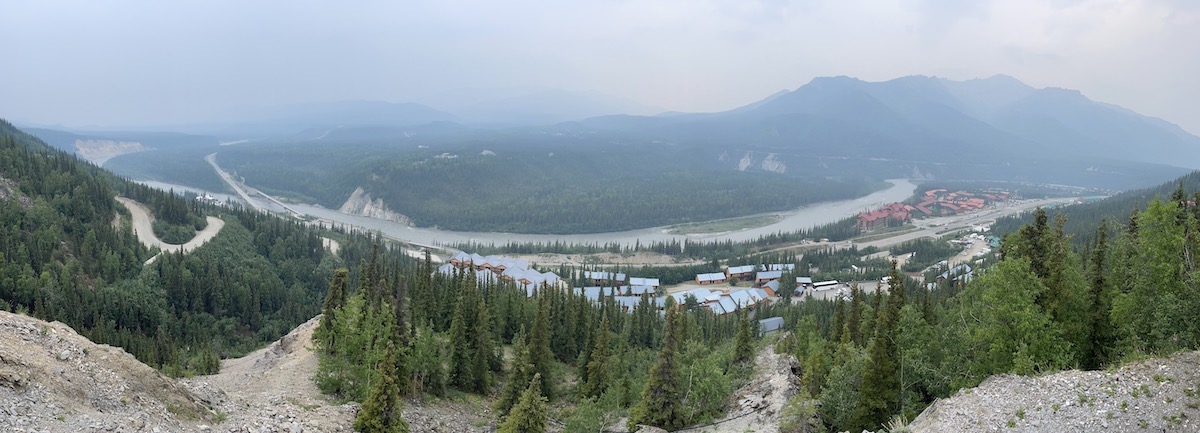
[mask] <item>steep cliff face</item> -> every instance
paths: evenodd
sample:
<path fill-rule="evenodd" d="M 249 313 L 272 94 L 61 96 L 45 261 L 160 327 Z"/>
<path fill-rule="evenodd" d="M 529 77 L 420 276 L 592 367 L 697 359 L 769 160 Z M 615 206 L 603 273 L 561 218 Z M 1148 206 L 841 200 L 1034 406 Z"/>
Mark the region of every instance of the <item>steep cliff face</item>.
<path fill-rule="evenodd" d="M 141 143 L 134 141 L 121 141 L 98 139 L 76 139 L 74 146 L 77 154 L 88 161 L 101 166 L 108 160 L 116 156 L 150 150 Z"/>
<path fill-rule="evenodd" d="M 381 199 L 372 199 L 369 193 L 365 192 L 360 186 L 351 195 L 343 205 L 339 208 L 339 212 L 347 214 L 392 221 L 404 224 L 409 224 L 411 220 L 406 216 L 390 210 Z"/>
<path fill-rule="evenodd" d="M 787 172 L 787 164 L 782 160 L 778 159 L 778 155 L 774 153 L 770 153 L 761 163 L 761 168 L 765 171 L 773 172 L 782 174 Z"/>
<path fill-rule="evenodd" d="M 779 155 L 775 153 L 768 153 L 766 157 L 756 162 L 754 152 L 746 152 L 738 161 L 736 168 L 739 171 L 746 171 L 755 169 L 782 174 L 787 173 L 787 166 L 785 161 L 779 158 Z M 727 154 L 722 154 L 720 161 L 726 161 Z"/>

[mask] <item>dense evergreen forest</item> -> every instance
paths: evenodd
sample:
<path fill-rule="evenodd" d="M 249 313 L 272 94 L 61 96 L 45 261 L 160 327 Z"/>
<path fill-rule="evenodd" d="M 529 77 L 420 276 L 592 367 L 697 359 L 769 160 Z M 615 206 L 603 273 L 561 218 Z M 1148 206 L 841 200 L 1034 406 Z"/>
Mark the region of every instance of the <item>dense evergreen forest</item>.
<path fill-rule="evenodd" d="M 466 273 L 436 274 L 428 261 L 407 273 L 385 249 L 378 250 L 353 279 L 345 268 L 336 272 L 323 307 L 325 313 L 314 339 L 322 350 L 317 382 L 324 392 L 374 405 L 382 386 L 393 386 L 401 396 L 417 399 L 468 393 L 496 396 L 494 409 L 506 416 L 500 426 L 528 423 L 530 417 L 541 420 L 541 429 L 512 431 L 543 431 L 548 413 L 530 414 L 530 403 L 568 401 L 574 408 L 560 420 L 572 431 L 597 431 L 628 411 L 631 422 L 678 428 L 719 418 L 732 392 L 749 377 L 756 338 L 748 314 L 718 317 L 701 308 L 679 311 L 668 301 L 665 316 L 650 296 L 627 312 L 611 299 L 596 303 L 555 288 L 543 288 L 532 295 L 508 282 L 479 282 Z M 359 414 L 359 422 L 392 424 L 396 421 L 365 410 Z M 506 362 L 502 346 L 511 344 L 511 359 Z"/>
<path fill-rule="evenodd" d="M 42 319 L 62 321 L 96 342 L 120 346 L 143 361 L 172 374 L 209 373 L 215 371 L 217 357 L 237 356 L 275 339 L 316 314 L 335 267 L 345 266 L 343 259 L 325 253 L 316 228 L 243 209 L 205 207 L 171 194 L 126 181 L 60 151 L 54 150 L 5 123 L 0 123 L 0 294 L 0 308 L 26 313 Z M 193 231 L 206 214 L 224 219 L 227 225 L 212 241 L 188 255 L 165 254 L 148 267 L 142 264 L 156 252 L 145 249 L 133 235 L 127 213 L 112 197 L 123 195 L 145 203 L 161 222 Z M 344 236 L 342 256 L 355 260 L 360 250 L 376 240 L 350 235 Z"/>
<path fill-rule="evenodd" d="M 796 333 L 781 344 L 779 349 L 794 353 L 803 364 L 806 393 L 821 402 L 818 411 L 824 425 L 839 430 L 879 429 L 895 415 L 911 420 L 936 398 L 947 397 L 960 388 L 975 386 L 991 375 L 1004 373 L 1035 374 L 1070 368 L 1097 369 L 1118 365 L 1124 361 L 1200 348 L 1200 329 L 1191 318 L 1200 312 L 1200 284 L 1196 280 L 1194 248 L 1200 248 L 1200 208 L 1181 202 L 1153 200 L 1127 224 L 1118 228 L 1094 227 L 1096 240 L 1084 248 L 1073 248 L 1062 216 L 1051 221 L 1044 210 L 1036 212 L 1031 223 L 1004 238 L 1000 260 L 966 285 L 940 283 L 931 291 L 908 283 L 886 295 L 855 293 L 849 302 L 837 301 L 829 309 L 810 313 L 788 312 L 789 323 L 796 323 Z"/>
<path fill-rule="evenodd" d="M 857 197 L 883 187 L 882 181 L 766 172 L 740 172 L 718 164 L 718 154 L 704 155 L 673 145 L 624 139 L 614 144 L 587 134 L 490 131 L 483 135 L 422 135 L 390 141 L 325 138 L 321 146 L 291 142 L 227 147 L 218 155 L 223 167 L 243 176 L 248 184 L 281 196 L 338 208 L 359 186 L 395 211 L 410 217 L 416 225 L 463 231 L 491 231 L 529 233 L 582 233 L 616 231 L 724 218 L 763 212 L 793 209 L 806 204 Z"/>
<path fill-rule="evenodd" d="M 1097 227 L 1096 242 L 1076 249 L 1064 229 L 1066 220 L 1039 210 L 1031 222 L 1005 237 L 998 262 L 988 263 L 971 282 L 938 282 L 930 290 L 891 268 L 891 290 L 867 295 L 855 288 L 848 299 L 762 306 L 753 310 L 756 317 L 783 316 L 790 331 L 776 343 L 775 350 L 795 356 L 802 367 L 803 392 L 788 403 L 782 422 L 792 431 L 882 429 L 896 417 L 912 419 L 932 402 L 999 373 L 1038 374 L 1071 368 L 1103 369 L 1131 360 L 1200 347 L 1200 329 L 1191 318 L 1200 312 L 1200 286 L 1194 249 L 1200 247 L 1200 208 L 1188 202 L 1153 200 L 1120 228 Z M 720 416 L 720 406 L 747 374 L 738 363 L 754 351 L 755 338 L 741 335 L 746 316 L 721 316 L 668 304 L 663 315 L 648 301 L 625 313 L 608 302 L 592 303 L 558 290 L 541 290 L 531 297 L 515 287 L 432 273 L 428 263 L 407 279 L 400 270 L 358 272 L 381 277 L 361 279 L 356 290 L 338 276 L 325 303 L 326 319 L 317 337 L 324 350 L 320 379 L 328 392 L 350 399 L 374 398 L 367 384 L 402 383 L 401 392 L 416 399 L 456 392 L 496 395 L 503 426 L 533 422 L 544 427 L 548 416 L 560 416 L 563 423 L 594 430 L 621 417 L 674 430 Z M 514 356 L 503 362 L 499 346 L 511 341 Z M 929 252 L 941 247 L 921 243 L 899 249 Z M 563 401 L 566 408 L 548 413 L 544 401 Z M 371 371 L 380 359 L 393 359 L 387 370 Z M 352 347 L 373 347 L 371 351 L 357 353 Z M 395 381 L 375 380 L 384 375 L 395 375 Z M 597 395 L 594 383 L 608 383 Z"/>
<path fill-rule="evenodd" d="M 1144 210 L 1150 201 L 1156 197 L 1181 202 L 1186 199 L 1196 203 L 1200 197 L 1197 193 L 1200 189 L 1200 172 L 1193 172 L 1172 181 L 1159 184 L 1153 187 L 1123 192 L 1103 200 L 1069 206 L 1055 211 L 1066 217 L 1064 230 L 1078 246 L 1096 242 L 1096 227 L 1104 221 L 1114 224 L 1125 224 L 1134 212 Z M 1032 221 L 1033 215 L 1029 213 L 1000 219 L 993 226 L 993 231 L 1004 233 L 1015 231 L 1021 226 Z"/>
<path fill-rule="evenodd" d="M 834 242 L 851 239 L 862 234 L 857 225 L 857 218 L 849 217 L 836 222 L 817 226 L 810 229 L 764 235 L 752 240 L 737 242 L 730 240 L 714 242 L 693 241 L 689 239 L 667 241 L 649 242 L 644 245 L 638 242 L 631 246 L 618 243 L 592 244 L 575 244 L 558 242 L 550 243 L 532 242 L 522 243 L 512 242 L 500 245 L 471 242 L 449 245 L 455 249 L 485 254 L 592 254 L 605 252 L 623 254 L 645 251 L 692 259 L 696 258 L 726 260 L 753 254 L 791 244 L 797 244 L 805 240 L 815 241 L 823 239 Z"/>

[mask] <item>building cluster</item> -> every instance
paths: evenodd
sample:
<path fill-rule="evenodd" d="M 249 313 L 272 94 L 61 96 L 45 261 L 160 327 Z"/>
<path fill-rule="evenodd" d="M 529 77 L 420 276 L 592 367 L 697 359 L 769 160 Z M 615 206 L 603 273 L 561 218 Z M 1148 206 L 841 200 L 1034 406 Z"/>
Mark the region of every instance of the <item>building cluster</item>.
<path fill-rule="evenodd" d="M 722 291 L 703 288 L 697 288 L 686 291 L 677 292 L 670 295 L 675 301 L 676 305 L 686 306 L 689 295 L 694 298 L 700 308 L 705 308 L 718 315 L 722 315 L 735 313 L 738 309 L 752 307 L 769 300 L 769 295 L 764 288 L 751 287 Z"/>
<path fill-rule="evenodd" d="M 963 191 L 957 191 L 951 192 L 945 189 L 937 189 L 926 191 L 916 205 L 900 203 L 891 203 L 872 211 L 863 212 L 858 215 L 858 226 L 860 230 L 865 231 L 890 225 L 906 223 L 916 216 L 936 216 L 955 215 L 980 210 L 993 203 L 1009 200 L 1009 192 L 1001 189 L 984 189 L 978 193 Z"/>
<path fill-rule="evenodd" d="M 655 291 L 646 286 L 618 286 L 614 287 L 596 286 L 589 286 L 587 287 L 576 287 L 572 289 L 575 294 L 581 294 L 589 300 L 595 302 L 600 302 L 606 299 L 611 298 L 623 311 L 628 312 L 630 311 L 645 298 L 654 305 L 656 309 L 662 309 L 665 305 L 665 299 L 657 297 Z"/>
<path fill-rule="evenodd" d="M 879 209 L 872 211 L 860 213 L 858 216 L 858 228 L 862 231 L 868 231 L 880 227 L 885 227 L 889 225 L 907 223 L 912 217 L 912 213 L 918 209 L 913 206 L 900 203 L 891 203 Z"/>
<path fill-rule="evenodd" d="M 970 212 L 982 209 L 992 203 L 1009 200 L 1009 192 L 1001 189 L 986 189 L 979 193 L 960 191 L 949 192 L 945 189 L 933 189 L 925 192 L 917 205 L 916 210 L 927 216 L 940 215 L 953 215 Z"/>
<path fill-rule="evenodd" d="M 523 259 L 497 256 L 485 256 L 460 252 L 451 257 L 448 263 L 444 264 L 438 268 L 438 272 L 448 275 L 453 275 L 456 271 L 473 272 L 477 281 L 511 281 L 524 288 L 531 293 L 535 288 L 543 286 L 558 287 L 562 284 L 561 278 L 553 272 L 540 272 L 530 267 L 529 262 Z"/>
<path fill-rule="evenodd" d="M 735 280 L 740 281 L 752 281 L 756 284 L 764 284 L 781 279 L 783 273 L 794 270 L 795 264 L 764 264 L 762 265 L 753 265 L 731 266 L 727 268 L 725 272 L 697 274 L 695 280 L 698 285 L 705 285 L 720 284 Z"/>
<path fill-rule="evenodd" d="M 643 296 L 648 296 L 650 301 L 660 310 L 664 305 L 664 299 L 656 297 L 660 286 L 659 278 L 629 277 L 623 273 L 604 271 L 583 271 L 582 278 L 593 285 L 582 287 L 576 287 L 572 290 L 577 294 L 581 294 L 591 301 L 598 302 L 606 298 L 611 298 L 625 311 L 630 311 L 642 300 Z"/>
<path fill-rule="evenodd" d="M 657 291 L 660 285 L 660 280 L 656 278 L 630 277 L 623 273 L 612 272 L 608 271 L 583 271 L 583 279 L 591 282 L 591 284 L 599 286 L 622 286 L 626 285 L 627 281 L 629 286 L 640 286 L 649 287 L 652 291 Z"/>

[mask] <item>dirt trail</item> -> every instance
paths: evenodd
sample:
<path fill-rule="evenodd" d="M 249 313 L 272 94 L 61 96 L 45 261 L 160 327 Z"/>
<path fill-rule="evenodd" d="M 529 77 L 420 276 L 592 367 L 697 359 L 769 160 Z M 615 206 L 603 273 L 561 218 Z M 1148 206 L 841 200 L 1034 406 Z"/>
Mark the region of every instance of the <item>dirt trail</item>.
<path fill-rule="evenodd" d="M 124 197 L 116 197 L 116 200 L 129 209 L 132 216 L 132 226 L 135 234 L 144 245 L 150 248 L 156 247 L 165 252 L 182 252 L 186 254 L 213 239 L 224 226 L 224 220 L 211 216 L 207 217 L 207 227 L 196 234 L 193 239 L 182 245 L 164 242 L 155 235 L 152 226 L 152 218 L 148 209 L 140 203 Z M 151 264 L 157 256 L 148 260 L 145 264 Z"/>
<path fill-rule="evenodd" d="M 268 346 L 240 358 L 222 360 L 220 374 L 197 377 L 183 382 L 194 392 L 229 417 L 218 426 L 225 431 L 303 431 L 307 432 L 348 431 L 357 410 L 357 404 L 335 404 L 322 395 L 311 379 L 317 370 L 317 357 L 310 347 L 312 334 L 319 324 L 319 318 L 314 318 L 298 327 L 284 337 Z"/>
<path fill-rule="evenodd" d="M 219 431 L 242 432 L 349 432 L 359 408 L 357 403 L 340 403 L 321 393 L 312 379 L 317 371 L 318 359 L 311 342 L 313 332 L 320 325 L 320 315 L 296 328 L 275 343 L 240 358 L 223 360 L 220 373 L 183 381 L 190 390 L 226 415 L 228 419 L 213 427 Z M 479 402 L 438 401 L 432 405 L 406 400 L 402 415 L 411 424 L 413 432 L 471 432 L 486 431 L 486 427 L 493 422 Z"/>

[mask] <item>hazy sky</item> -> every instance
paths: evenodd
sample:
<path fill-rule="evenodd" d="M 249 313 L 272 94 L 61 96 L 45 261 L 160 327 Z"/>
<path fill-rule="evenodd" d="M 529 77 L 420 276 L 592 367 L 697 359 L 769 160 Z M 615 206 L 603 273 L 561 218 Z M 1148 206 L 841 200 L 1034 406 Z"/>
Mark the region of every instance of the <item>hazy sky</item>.
<path fill-rule="evenodd" d="M 917 73 L 963 80 L 1006 73 L 1037 87 L 1077 88 L 1089 97 L 1174 122 L 1197 134 L 1200 126 L 1200 0 L 948 0 L 760 1 L 756 0 L 504 1 L 457 0 L 345 1 L 97 1 L 7 0 L 0 12 L 0 117 L 19 121 L 71 125 L 138 125 L 195 121 L 223 117 L 236 107 L 353 99 L 431 102 L 433 95 L 453 89 L 537 86 L 605 93 L 676 111 L 717 111 L 748 103 L 782 89 L 793 89 L 818 76 L 849 75 L 874 82 Z"/>

